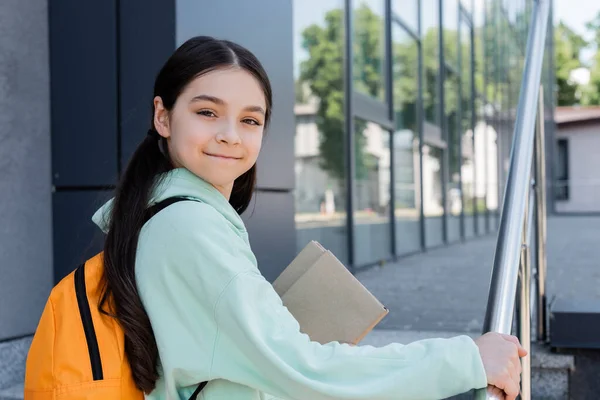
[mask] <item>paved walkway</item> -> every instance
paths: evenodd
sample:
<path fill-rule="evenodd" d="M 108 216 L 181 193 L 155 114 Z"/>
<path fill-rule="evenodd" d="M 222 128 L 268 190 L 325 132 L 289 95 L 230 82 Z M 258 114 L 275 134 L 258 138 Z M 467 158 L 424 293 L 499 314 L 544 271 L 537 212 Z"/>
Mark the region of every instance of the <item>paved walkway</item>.
<path fill-rule="evenodd" d="M 390 309 L 390 313 L 377 328 L 392 331 L 376 331 L 377 343 L 393 341 L 410 341 L 416 331 L 419 338 L 430 336 L 449 336 L 455 333 L 467 333 L 475 335 L 481 332 L 489 288 L 496 238 L 496 234 L 429 251 L 425 253 L 402 259 L 396 263 L 374 268 L 357 274 L 357 278 Z M 600 299 L 600 217 L 553 217 L 548 220 L 548 298 L 555 296 Z"/>

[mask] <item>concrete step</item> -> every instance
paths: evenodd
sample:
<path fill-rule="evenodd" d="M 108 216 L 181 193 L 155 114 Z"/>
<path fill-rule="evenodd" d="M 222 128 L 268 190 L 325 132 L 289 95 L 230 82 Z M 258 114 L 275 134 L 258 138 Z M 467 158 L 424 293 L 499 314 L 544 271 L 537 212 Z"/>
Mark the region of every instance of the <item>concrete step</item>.
<path fill-rule="evenodd" d="M 29 348 L 31 344 L 32 336 L 0 342 L 0 399 L 4 400 L 8 395 L 4 393 L 10 389 L 14 394 L 15 387 L 21 386 L 21 399 L 22 397 L 22 384 L 24 380 L 26 359 Z"/>
<path fill-rule="evenodd" d="M 531 351 L 532 381 L 532 399 L 541 400 L 569 400 L 569 388 L 570 376 L 575 367 L 575 359 L 573 355 L 553 353 L 549 348 L 533 344 Z M 448 338 L 466 334 L 453 332 L 421 331 L 404 331 L 375 329 L 362 341 L 361 345 L 383 346 L 394 342 L 405 344 L 420 340 L 434 338 Z M 465 394 L 453 397 L 450 400 L 460 400 L 473 399 L 472 394 Z M 469 336 L 475 339 L 479 334 L 473 333 L 465 333 Z"/>
<path fill-rule="evenodd" d="M 0 390 L 0 400 L 22 400 L 24 397 L 24 388 L 23 384 L 18 384 L 13 386 L 12 386 L 3 390 Z"/>

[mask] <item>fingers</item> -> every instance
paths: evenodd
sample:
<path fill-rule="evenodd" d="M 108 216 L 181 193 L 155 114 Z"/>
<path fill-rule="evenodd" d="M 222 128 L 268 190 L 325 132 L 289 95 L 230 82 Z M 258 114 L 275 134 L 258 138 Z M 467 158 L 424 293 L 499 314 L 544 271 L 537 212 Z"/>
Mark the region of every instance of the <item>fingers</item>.
<path fill-rule="evenodd" d="M 520 389 L 520 385 L 511 378 L 512 379 L 508 379 L 506 387 L 504 388 L 503 389 L 507 396 L 507 398 L 514 399 L 519 395 Z"/>
<path fill-rule="evenodd" d="M 514 336 L 510 335 L 502 334 L 501 335 L 504 339 L 513 343 L 517 346 L 519 357 L 525 357 L 528 353 L 526 349 L 522 346 L 518 338 Z"/>
<path fill-rule="evenodd" d="M 490 392 L 493 394 L 494 398 L 494 400 L 508 400 L 504 391 L 494 386 L 490 385 L 488 387 L 488 392 Z M 516 399 L 512 399 L 510 400 L 514 400 Z"/>
<path fill-rule="evenodd" d="M 527 350 L 520 346 L 518 350 L 519 350 L 519 357 L 524 357 L 528 355 L 528 354 Z"/>
<path fill-rule="evenodd" d="M 520 387 L 521 377 L 521 367 L 520 362 L 514 363 L 510 363 L 509 372 L 511 379 L 516 385 Z"/>
<path fill-rule="evenodd" d="M 519 395 L 520 389 L 520 374 L 517 374 L 518 370 L 514 363 L 510 362 L 504 370 L 503 373 L 498 376 L 498 380 L 494 383 L 498 388 L 503 390 L 506 395 L 506 399 L 515 399 Z"/>

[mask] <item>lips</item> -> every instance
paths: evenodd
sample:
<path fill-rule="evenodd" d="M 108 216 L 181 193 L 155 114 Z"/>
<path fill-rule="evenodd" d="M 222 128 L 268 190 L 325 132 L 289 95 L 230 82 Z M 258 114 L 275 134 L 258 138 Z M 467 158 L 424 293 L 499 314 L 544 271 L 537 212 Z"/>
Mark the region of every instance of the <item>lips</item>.
<path fill-rule="evenodd" d="M 220 159 L 229 160 L 238 160 L 242 158 L 240 157 L 236 157 L 227 155 L 210 153 L 204 153 L 209 156 Z"/>

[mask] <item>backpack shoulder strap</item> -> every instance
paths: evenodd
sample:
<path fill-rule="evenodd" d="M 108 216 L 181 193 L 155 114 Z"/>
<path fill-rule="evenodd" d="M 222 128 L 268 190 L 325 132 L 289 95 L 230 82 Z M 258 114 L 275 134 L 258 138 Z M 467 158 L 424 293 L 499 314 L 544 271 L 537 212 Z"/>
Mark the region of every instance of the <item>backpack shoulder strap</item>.
<path fill-rule="evenodd" d="M 146 210 L 146 214 L 144 218 L 144 223 L 148 222 L 151 218 L 167 207 L 178 202 L 185 201 L 192 201 L 201 202 L 200 200 L 184 197 L 176 196 L 178 197 L 174 197 L 168 198 L 160 202 L 155 204 Z M 207 382 L 201 382 L 189 399 L 190 400 L 195 400 L 202 389 L 206 386 Z"/>
<path fill-rule="evenodd" d="M 196 399 L 198 395 L 205 386 L 206 386 L 207 382 L 203 382 L 199 384 L 199 385 L 192 395 L 190 396 L 189 400 L 196 400 Z"/>
<path fill-rule="evenodd" d="M 201 202 L 200 200 L 192 199 L 192 198 L 176 196 L 174 197 L 168 198 L 160 202 L 153 205 L 147 209 L 144 218 L 144 223 L 148 222 L 151 218 L 167 207 L 178 202 L 183 201 L 192 201 Z"/>

